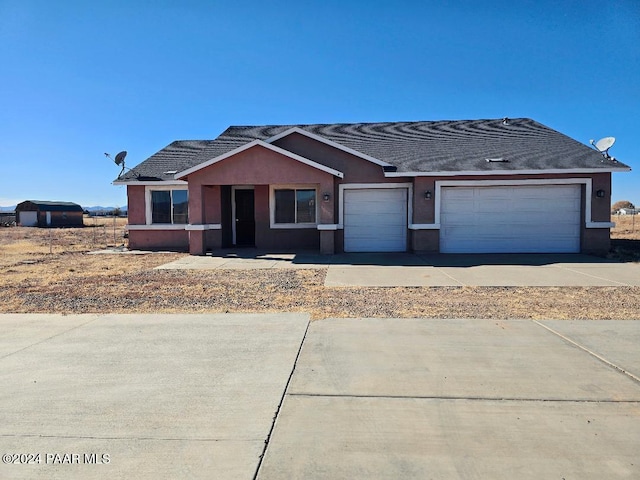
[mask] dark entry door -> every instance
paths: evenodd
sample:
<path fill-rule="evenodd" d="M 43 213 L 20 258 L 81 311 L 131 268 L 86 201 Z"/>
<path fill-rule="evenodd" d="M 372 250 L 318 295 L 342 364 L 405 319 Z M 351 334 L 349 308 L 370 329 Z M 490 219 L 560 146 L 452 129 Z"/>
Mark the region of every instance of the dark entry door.
<path fill-rule="evenodd" d="M 237 189 L 234 194 L 235 206 L 235 246 L 255 246 L 255 220 L 254 193 L 254 189 Z"/>

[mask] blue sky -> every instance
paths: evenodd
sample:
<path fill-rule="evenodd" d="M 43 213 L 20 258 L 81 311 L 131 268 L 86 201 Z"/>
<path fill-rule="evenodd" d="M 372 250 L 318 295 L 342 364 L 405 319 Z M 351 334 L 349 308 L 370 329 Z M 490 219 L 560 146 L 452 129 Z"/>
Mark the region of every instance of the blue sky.
<path fill-rule="evenodd" d="M 0 0 L 0 156 L 1 162 L 0 205 L 9 205 L 28 199 L 75 201 L 84 205 L 126 205 L 126 187 L 110 185 L 120 170 L 102 154 L 128 150 L 127 165 L 132 167 L 175 139 L 213 139 L 229 125 L 358 122 L 529 117 L 583 142 L 613 135 L 618 140 L 609 153 L 632 167 L 634 172 L 613 174 L 613 200 L 626 199 L 640 205 L 640 2 L 636 0 L 403 1 L 350 0 L 245 2 L 201 1 L 68 1 Z"/>

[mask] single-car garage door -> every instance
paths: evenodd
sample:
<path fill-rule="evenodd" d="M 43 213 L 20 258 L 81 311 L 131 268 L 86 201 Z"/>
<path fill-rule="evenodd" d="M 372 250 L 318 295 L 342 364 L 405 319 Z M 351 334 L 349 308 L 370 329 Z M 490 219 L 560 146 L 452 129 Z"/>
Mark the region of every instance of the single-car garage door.
<path fill-rule="evenodd" d="M 441 188 L 440 252 L 447 253 L 575 253 L 580 251 L 581 190 L 580 185 L 536 185 L 532 186 L 449 187 Z"/>
<path fill-rule="evenodd" d="M 344 189 L 344 252 L 396 252 L 407 251 L 407 188 L 380 188 L 378 189 Z"/>
<path fill-rule="evenodd" d="M 37 226 L 38 220 L 38 212 L 34 211 L 20 211 L 19 214 L 19 224 L 24 227 L 28 227 Z"/>

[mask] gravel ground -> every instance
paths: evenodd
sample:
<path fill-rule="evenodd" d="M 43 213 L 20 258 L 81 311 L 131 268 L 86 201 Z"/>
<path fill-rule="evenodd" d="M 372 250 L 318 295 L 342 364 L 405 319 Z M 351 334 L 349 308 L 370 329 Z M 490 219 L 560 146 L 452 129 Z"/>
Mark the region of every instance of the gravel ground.
<path fill-rule="evenodd" d="M 370 288 L 324 287 L 325 269 L 303 270 L 214 270 L 208 271 L 152 270 L 157 266 L 182 258 L 184 254 L 116 255 L 86 255 L 87 251 L 103 248 L 110 241 L 121 238 L 119 232 L 108 230 L 110 220 L 103 226 L 80 229 L 56 229 L 12 228 L 0 229 L 0 313 L 110 313 L 307 312 L 315 319 L 329 317 L 511 318 L 560 319 L 640 319 L 640 287 L 547 287 L 543 288 L 485 287 L 416 287 Z M 612 233 L 614 240 L 613 258 L 628 261 L 640 261 L 640 235 L 632 219 L 617 219 L 619 226 Z M 124 228 L 125 220 L 118 224 L 118 229 Z"/>
<path fill-rule="evenodd" d="M 640 319 L 640 287 L 569 287 L 521 288 L 499 287 L 416 287 L 370 288 L 323 287 L 326 269 L 302 270 L 281 270 L 277 269 L 251 270 L 171 271 L 150 269 L 169 260 L 165 255 L 140 257 L 110 256 L 111 265 L 97 274 L 88 272 L 84 263 L 94 256 L 74 254 L 73 265 L 53 278 L 45 279 L 22 274 L 15 268 L 4 276 L 14 276 L 17 282 L 6 282 L 0 293 L 0 311 L 32 313 L 131 313 L 272 312 L 285 311 L 310 313 L 314 319 L 329 317 L 404 317 L 449 318 L 622 319 Z M 131 271 L 122 272 L 122 262 L 127 263 Z"/>

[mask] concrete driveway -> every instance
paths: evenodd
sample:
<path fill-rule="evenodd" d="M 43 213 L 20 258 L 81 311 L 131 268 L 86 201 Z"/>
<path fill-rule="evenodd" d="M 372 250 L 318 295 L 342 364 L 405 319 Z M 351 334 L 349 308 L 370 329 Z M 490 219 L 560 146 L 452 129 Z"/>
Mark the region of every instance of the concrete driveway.
<path fill-rule="evenodd" d="M 311 479 L 357 478 L 566 479 L 640 478 L 640 321 L 562 322 L 454 320 L 332 319 L 312 322 L 258 476 L 262 480 L 298 478 Z"/>
<path fill-rule="evenodd" d="M 640 321 L 423 320 L 417 319 L 328 319 L 309 323 L 307 316 L 295 314 L 241 315 L 0 315 L 0 479 L 179 479 L 490 478 L 640 478 Z"/>
<path fill-rule="evenodd" d="M 326 268 L 325 287 L 342 287 L 361 286 L 365 287 L 476 286 L 640 286 L 640 263 L 621 263 L 592 256 L 575 254 L 546 254 L 422 255 L 401 253 L 373 254 L 364 253 L 354 254 L 322 255 L 311 253 L 273 253 L 250 250 L 239 250 L 204 256 L 188 256 L 156 268 L 161 269 L 191 269 L 202 270 L 219 269 Z"/>
<path fill-rule="evenodd" d="M 0 466 L 0 479 L 252 479 L 257 468 L 308 324 L 307 315 L 280 314 L 276 315 L 0 315 L 0 455 L 7 455 Z"/>
<path fill-rule="evenodd" d="M 403 286 L 414 287 L 425 286 L 540 286 L 640 286 L 640 264 L 616 262 L 592 256 L 573 254 L 502 254 L 464 255 L 444 254 L 440 255 L 382 254 L 350 254 L 341 262 L 337 261 L 329 266 L 324 285 L 333 287 L 342 286 L 384 287 Z"/>

